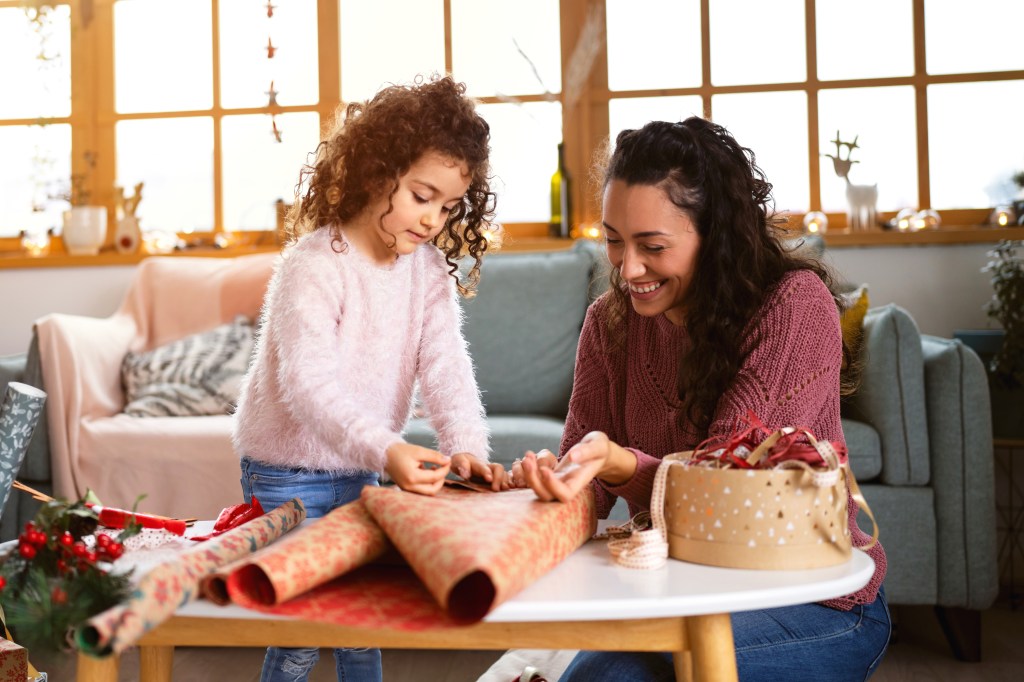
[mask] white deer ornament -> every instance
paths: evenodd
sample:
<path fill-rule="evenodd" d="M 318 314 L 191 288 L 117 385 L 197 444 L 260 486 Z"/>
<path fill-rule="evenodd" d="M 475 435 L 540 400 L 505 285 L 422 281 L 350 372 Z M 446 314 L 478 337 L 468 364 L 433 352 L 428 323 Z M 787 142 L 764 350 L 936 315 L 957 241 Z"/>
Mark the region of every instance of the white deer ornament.
<path fill-rule="evenodd" d="M 868 230 L 876 227 L 876 207 L 878 195 L 877 184 L 867 185 L 852 184 L 848 176 L 853 164 L 859 162 L 851 160 L 852 150 L 858 147 L 857 140 L 859 136 L 855 137 L 853 142 L 841 142 L 838 129 L 836 139 L 832 141 L 836 146 L 836 155 L 826 154 L 827 157 L 832 159 L 835 173 L 846 181 L 846 196 L 848 204 L 848 226 L 855 231 Z M 847 155 L 845 159 L 841 158 L 841 147 L 847 147 Z"/>

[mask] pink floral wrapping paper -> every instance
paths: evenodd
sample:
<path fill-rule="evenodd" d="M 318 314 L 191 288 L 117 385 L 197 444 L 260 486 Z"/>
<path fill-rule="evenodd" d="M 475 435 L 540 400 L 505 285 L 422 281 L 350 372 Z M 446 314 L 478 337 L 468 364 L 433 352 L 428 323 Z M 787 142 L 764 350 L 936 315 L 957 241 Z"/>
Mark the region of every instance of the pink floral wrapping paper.
<path fill-rule="evenodd" d="M 170 617 L 177 608 L 193 600 L 197 595 L 200 580 L 216 570 L 269 544 L 304 520 L 306 513 L 302 500 L 295 498 L 266 514 L 183 552 L 177 561 L 163 564 L 148 572 L 139 582 L 129 600 L 91 618 L 78 628 L 75 639 L 79 649 L 96 657 L 120 652 L 132 645 L 146 632 Z"/>
<path fill-rule="evenodd" d="M 268 578 L 278 592 L 298 595 L 272 606 L 259 592 L 260 585 L 237 569 L 228 580 L 228 592 L 237 603 L 260 611 L 362 628 L 412 630 L 453 627 L 475 622 L 555 566 L 592 536 L 596 528 L 594 497 L 589 488 L 569 504 L 542 503 L 528 489 L 486 495 L 464 490 L 445 489 L 433 498 L 390 488 L 366 487 L 361 496 L 367 512 L 407 562 L 407 566 L 386 565 L 380 561 L 357 568 L 357 563 L 332 554 L 351 552 L 353 544 L 336 537 L 326 543 L 310 533 L 317 525 L 300 530 L 288 539 L 293 551 L 320 557 L 321 562 L 356 568 L 327 583 L 306 584 L 307 572 L 290 570 L 284 557 Z M 359 556 L 370 556 L 363 548 Z"/>
<path fill-rule="evenodd" d="M 214 602 L 224 604 L 231 600 L 243 606 L 271 605 L 288 600 L 378 558 L 389 549 L 390 545 L 383 531 L 372 518 L 360 499 L 336 509 L 302 529 L 248 557 L 218 571 L 203 581 L 202 590 L 204 596 Z"/>

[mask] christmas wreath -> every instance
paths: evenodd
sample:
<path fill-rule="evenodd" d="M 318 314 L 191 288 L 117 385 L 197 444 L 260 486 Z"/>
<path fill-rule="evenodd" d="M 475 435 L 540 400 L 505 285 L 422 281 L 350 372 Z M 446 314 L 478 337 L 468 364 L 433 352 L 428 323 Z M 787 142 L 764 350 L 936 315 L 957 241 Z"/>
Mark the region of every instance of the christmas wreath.
<path fill-rule="evenodd" d="M 72 503 L 62 500 L 52 500 L 45 502 L 33 521 L 27 523 L 17 542 L 0 561 L 0 598 L 6 622 L 16 641 L 30 649 L 63 650 L 68 648 L 68 633 L 88 618 L 119 603 L 129 596 L 131 589 L 130 572 L 113 572 L 113 562 L 124 553 L 124 540 L 138 533 L 141 527 L 130 516 L 121 531 L 96 532 L 100 525 L 99 512 L 84 498 Z"/>

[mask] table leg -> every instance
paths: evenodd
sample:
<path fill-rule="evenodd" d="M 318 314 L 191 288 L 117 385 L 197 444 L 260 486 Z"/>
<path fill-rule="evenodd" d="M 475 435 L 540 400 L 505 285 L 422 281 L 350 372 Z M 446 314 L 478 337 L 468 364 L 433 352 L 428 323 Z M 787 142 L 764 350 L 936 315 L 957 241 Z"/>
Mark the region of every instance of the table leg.
<path fill-rule="evenodd" d="M 688 628 L 687 619 L 683 618 L 679 622 L 682 631 L 681 634 L 682 646 L 680 650 L 673 652 L 673 663 L 676 682 L 694 682 L 690 639 L 687 632 Z"/>
<path fill-rule="evenodd" d="M 693 679 L 697 682 L 737 682 L 738 677 L 731 621 L 729 614 L 713 614 L 687 617 L 687 637 L 693 661 Z"/>
<path fill-rule="evenodd" d="M 119 658 L 115 655 L 99 659 L 80 652 L 77 657 L 77 682 L 118 682 Z"/>
<path fill-rule="evenodd" d="M 139 646 L 141 682 L 171 682 L 174 650 L 174 646 Z"/>

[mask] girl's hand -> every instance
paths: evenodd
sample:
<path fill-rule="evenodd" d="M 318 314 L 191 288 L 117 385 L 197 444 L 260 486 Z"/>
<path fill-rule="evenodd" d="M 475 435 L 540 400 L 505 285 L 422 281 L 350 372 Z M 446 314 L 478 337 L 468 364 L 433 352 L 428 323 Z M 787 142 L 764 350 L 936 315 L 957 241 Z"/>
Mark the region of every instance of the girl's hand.
<path fill-rule="evenodd" d="M 509 486 L 504 468 L 500 464 L 482 461 L 470 453 L 455 453 L 451 459 L 451 471 L 467 481 L 475 476 L 487 482 L 494 491 L 507 490 Z"/>
<path fill-rule="evenodd" d="M 612 484 L 620 485 L 628 481 L 636 471 L 636 459 L 633 454 L 608 439 L 607 435 L 601 432 L 591 432 L 568 450 L 555 469 L 540 466 L 535 455 L 528 452 L 523 461 L 523 471 L 528 485 L 542 501 L 558 500 L 564 502 L 570 501 L 594 479 L 598 478 Z"/>
<path fill-rule="evenodd" d="M 440 490 L 449 471 L 451 460 L 439 452 L 409 443 L 397 442 L 387 448 L 385 471 L 394 482 L 403 490 L 428 495 L 434 495 Z"/>
<path fill-rule="evenodd" d="M 526 479 L 523 467 L 523 459 L 516 459 L 513 463 L 511 469 L 508 473 L 509 485 L 512 488 L 527 488 L 529 485 Z M 557 465 L 558 461 L 554 454 L 546 449 L 541 449 L 535 453 L 527 450 L 526 457 L 533 456 L 539 467 L 543 468 L 554 469 Z"/>

